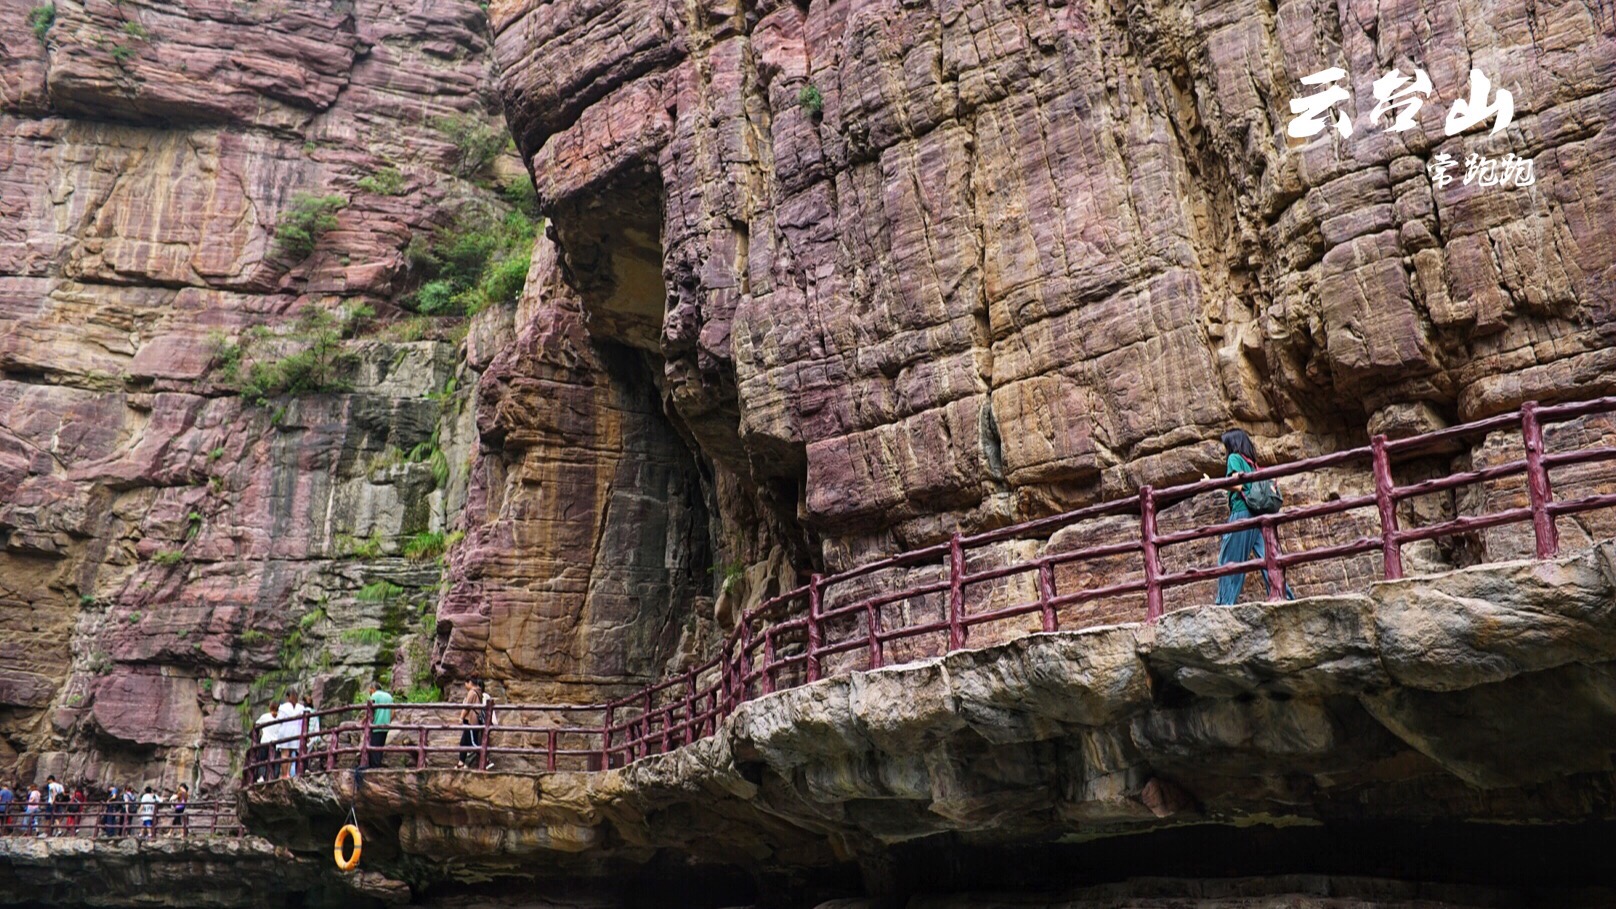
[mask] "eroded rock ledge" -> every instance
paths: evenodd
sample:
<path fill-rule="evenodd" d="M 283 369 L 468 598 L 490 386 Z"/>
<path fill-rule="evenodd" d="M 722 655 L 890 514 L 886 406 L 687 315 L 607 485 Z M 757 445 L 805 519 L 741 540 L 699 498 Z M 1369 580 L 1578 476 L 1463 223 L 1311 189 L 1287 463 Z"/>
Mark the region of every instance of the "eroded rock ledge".
<path fill-rule="evenodd" d="M 366 867 L 414 882 L 613 874 L 632 869 L 720 866 L 766 875 L 858 864 L 878 877 L 885 857 L 929 837 L 966 851 L 1026 843 L 1080 843 L 1175 827 L 1479 822 L 1562 825 L 1612 820 L 1611 725 L 1616 713 L 1616 549 L 1609 543 L 1558 562 L 1517 562 L 1375 585 L 1367 593 L 1176 612 L 1152 626 L 1124 625 L 1028 637 L 1001 645 L 824 681 L 747 703 L 708 740 L 610 772 L 526 774 L 385 770 L 307 778 L 254 788 L 242 797 L 248 827 L 300 853 L 324 853 L 350 804 L 367 829 Z"/>
<path fill-rule="evenodd" d="M 5 884 L 0 887 L 0 904 L 94 907 L 186 907 L 190 909 L 254 909 L 284 906 L 320 886 L 318 869 L 312 864 L 295 861 L 285 850 L 255 837 L 124 838 L 101 840 L 74 837 L 42 838 L 16 836 L 0 838 L 0 868 L 4 869 Z"/>

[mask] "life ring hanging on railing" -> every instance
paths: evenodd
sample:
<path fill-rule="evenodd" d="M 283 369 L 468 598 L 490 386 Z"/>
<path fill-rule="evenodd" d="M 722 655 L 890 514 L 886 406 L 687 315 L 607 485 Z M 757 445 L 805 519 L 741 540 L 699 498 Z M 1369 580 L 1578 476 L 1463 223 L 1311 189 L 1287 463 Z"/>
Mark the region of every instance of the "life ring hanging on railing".
<path fill-rule="evenodd" d="M 340 829 L 334 844 L 334 857 L 336 865 L 341 872 L 350 872 L 358 866 L 361 857 L 363 840 L 361 832 L 355 823 L 347 823 Z M 345 845 L 351 838 L 353 847 L 351 856 L 345 859 L 344 854 Z"/>

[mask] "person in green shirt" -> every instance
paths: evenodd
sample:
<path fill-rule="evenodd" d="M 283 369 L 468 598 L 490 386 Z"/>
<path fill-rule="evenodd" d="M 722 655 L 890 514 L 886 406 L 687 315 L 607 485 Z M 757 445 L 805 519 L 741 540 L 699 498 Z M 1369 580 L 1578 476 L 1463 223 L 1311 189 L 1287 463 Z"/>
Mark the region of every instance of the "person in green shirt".
<path fill-rule="evenodd" d="M 1265 548 L 1260 528 L 1248 528 L 1224 534 L 1221 539 L 1218 565 L 1224 565 L 1265 557 Z M 1226 450 L 1226 476 L 1234 476 L 1250 473 L 1258 469 L 1256 452 L 1250 436 L 1244 430 L 1232 429 L 1222 434 L 1221 441 Z M 1246 577 L 1244 573 L 1222 576 L 1218 581 L 1216 605 L 1232 605 L 1238 600 Z M 1251 484 L 1244 484 L 1228 492 L 1229 523 L 1253 517 L 1244 497 Z M 1294 593 L 1287 582 L 1285 586 L 1285 599 L 1295 599 Z M 1258 572 L 1266 591 L 1270 588 L 1266 573 Z"/>
<path fill-rule="evenodd" d="M 385 753 L 382 749 L 387 743 L 391 713 L 390 706 L 380 706 L 393 704 L 393 697 L 373 680 L 369 685 L 368 701 L 372 706 L 372 716 L 367 767 L 372 769 L 381 767 Z"/>

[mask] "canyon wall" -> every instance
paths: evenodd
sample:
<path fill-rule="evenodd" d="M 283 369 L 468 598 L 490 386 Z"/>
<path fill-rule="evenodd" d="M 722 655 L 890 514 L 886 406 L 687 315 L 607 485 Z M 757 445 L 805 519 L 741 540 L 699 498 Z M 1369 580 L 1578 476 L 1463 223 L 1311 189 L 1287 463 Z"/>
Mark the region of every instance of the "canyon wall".
<path fill-rule="evenodd" d="M 463 501 L 475 427 L 463 403 L 473 378 L 456 352 L 463 319 L 415 318 L 398 306 L 421 280 L 406 250 L 475 206 L 509 209 L 496 191 L 501 169 L 527 183 L 512 159 L 473 174 L 455 132 L 484 130 L 503 145 L 485 15 L 476 3 L 373 0 L 280 4 L 0 1 L 0 320 L 0 776 L 25 782 L 51 773 L 92 786 L 188 783 L 214 793 L 233 784 L 246 746 L 245 725 L 285 688 L 300 688 L 325 704 L 351 699 L 361 678 L 427 689 L 441 546 Z M 333 223 L 305 249 L 278 239 L 305 193 L 346 198 Z M 254 394 L 252 364 L 312 364 L 305 387 Z M 496 306 L 478 324 L 496 334 L 510 309 Z"/>
<path fill-rule="evenodd" d="M 622 623 L 647 616 L 620 578 L 580 567 L 538 580 L 509 543 L 525 530 L 544 559 L 579 566 L 573 554 L 599 552 L 623 503 L 597 491 L 588 505 L 552 494 L 567 426 L 588 426 L 581 455 L 564 470 L 660 480 L 665 456 L 600 445 L 598 423 L 625 413 L 610 359 L 627 355 L 649 373 L 675 431 L 692 448 L 705 498 L 716 623 L 812 570 L 839 570 L 873 555 L 1222 471 L 1221 431 L 1236 424 L 1253 432 L 1263 461 L 1289 460 L 1504 412 L 1531 398 L 1546 401 L 1610 392 L 1616 270 L 1607 218 L 1616 192 L 1616 20 L 1601 6 L 1425 0 L 1367 6 L 1316 0 L 1112 3 L 857 0 L 496 0 L 491 6 L 501 93 L 517 146 L 533 174 L 557 249 L 536 265 L 518 322 L 519 347 L 491 360 L 478 396 L 486 456 L 475 480 L 504 514 L 472 513 L 445 604 L 445 669 L 542 675 L 534 693 L 587 700 L 624 667 Z M 1345 69 L 1351 134 L 1286 135 L 1302 77 L 1335 65 Z M 1408 131 L 1372 119 L 1375 81 L 1393 68 L 1427 72 L 1434 88 Z M 1470 91 L 1471 68 L 1513 94 L 1513 122 L 1493 135 L 1490 120 L 1450 138 L 1443 118 Z M 1412 558 L 1430 569 L 1520 553 L 1520 537 L 1494 534 L 1457 547 L 1423 547 Z M 1397 467 L 1404 480 L 1519 455 L 1504 433 L 1470 449 Z M 1470 153 L 1531 159 L 1533 186 L 1484 187 L 1462 179 Z M 1324 472 L 1286 487 L 1290 502 L 1319 501 L 1366 491 L 1360 471 Z M 1292 582 L 1315 593 L 1358 584 L 1379 570 L 1367 559 L 1343 571 L 1299 572 Z M 699 652 L 705 614 L 634 632 Z M 1474 508 L 1466 494 L 1429 497 L 1404 508 L 1410 523 Z M 1296 546 L 1348 540 L 1366 527 L 1347 515 L 1336 529 L 1292 527 Z M 1171 515 L 1184 527 L 1221 516 L 1209 496 Z M 1460 163 L 1441 186 L 1427 166 L 1446 153 Z M 1520 499 L 1520 486 L 1478 494 Z M 1608 425 L 1567 429 L 1608 438 Z"/>

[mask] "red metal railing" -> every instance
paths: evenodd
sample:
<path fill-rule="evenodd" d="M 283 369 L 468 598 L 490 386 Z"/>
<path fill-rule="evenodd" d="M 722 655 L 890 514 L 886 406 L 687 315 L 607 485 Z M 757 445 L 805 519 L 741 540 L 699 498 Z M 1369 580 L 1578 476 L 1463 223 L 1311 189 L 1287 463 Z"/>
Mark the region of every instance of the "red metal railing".
<path fill-rule="evenodd" d="M 1402 578 L 1407 547 L 1441 540 L 1462 548 L 1496 527 L 1530 523 L 1534 556 L 1552 558 L 1559 550 L 1556 519 L 1616 505 L 1616 494 L 1599 492 L 1557 501 L 1550 471 L 1616 460 L 1616 447 L 1604 443 L 1616 428 L 1583 426 L 1570 421 L 1616 411 L 1616 396 L 1550 407 L 1528 403 L 1519 411 L 1405 439 L 1373 438 L 1368 446 L 1262 469 L 1238 478 L 1220 477 L 1159 489 L 1144 485 L 1137 495 L 987 532 L 961 536 L 830 575 L 820 575 L 745 612 L 714 658 L 630 696 L 598 705 L 500 705 L 484 724 L 464 725 L 459 704 L 394 705 L 383 742 L 370 707 L 356 706 L 317 711 L 268 729 L 268 748 L 255 749 L 246 767 L 247 783 L 289 772 L 293 761 L 274 744 L 296 744 L 309 772 L 402 757 L 412 767 L 503 764 L 510 769 L 602 769 L 670 750 L 715 732 L 717 724 L 745 700 L 829 676 L 967 647 L 976 628 L 1027 619 L 1011 632 L 1053 631 L 1134 616 L 1153 622 L 1170 606 L 1204 604 L 1191 590 L 1226 576 L 1261 571 L 1272 599 L 1283 596 L 1288 571 L 1327 565 L 1335 573 L 1312 581 L 1333 590 L 1374 579 Z M 1197 512 L 1222 511 L 1223 496 L 1190 510 L 1191 526 L 1163 528 L 1164 515 L 1201 496 L 1260 479 L 1298 478 L 1360 486 L 1322 496 L 1325 500 L 1236 521 L 1197 519 Z M 1401 485 L 1393 477 L 1394 462 L 1407 472 L 1432 471 L 1478 439 L 1484 460 L 1518 435 L 1521 456 Z M 1258 530 L 1265 546 L 1261 558 L 1220 565 L 1196 544 L 1249 528 Z M 1568 450 L 1550 452 L 1544 443 L 1549 423 L 1572 443 Z M 1508 483 L 1524 478 L 1524 502 L 1492 509 L 1492 499 L 1520 500 Z M 1338 537 L 1316 546 L 1298 545 L 1320 535 Z M 1285 540 L 1294 550 L 1281 552 L 1281 529 L 1295 529 Z M 1065 537 L 1099 539 L 1070 547 Z"/>
<path fill-rule="evenodd" d="M 126 837 L 239 836 L 243 833 L 233 801 L 189 801 L 182 806 L 170 801 L 143 806 L 138 802 L 110 801 L 87 801 L 41 805 L 37 813 L 27 813 L 25 805 L 13 803 L 11 810 L 0 815 L 0 836 L 107 838 Z"/>

